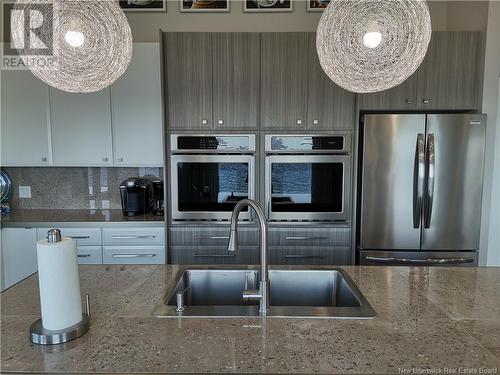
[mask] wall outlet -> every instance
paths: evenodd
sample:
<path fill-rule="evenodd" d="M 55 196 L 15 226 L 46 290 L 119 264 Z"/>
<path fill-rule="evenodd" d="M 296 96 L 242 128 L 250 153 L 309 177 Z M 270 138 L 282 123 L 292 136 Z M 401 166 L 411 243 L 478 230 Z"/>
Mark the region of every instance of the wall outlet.
<path fill-rule="evenodd" d="M 19 198 L 31 198 L 31 186 L 19 186 Z"/>

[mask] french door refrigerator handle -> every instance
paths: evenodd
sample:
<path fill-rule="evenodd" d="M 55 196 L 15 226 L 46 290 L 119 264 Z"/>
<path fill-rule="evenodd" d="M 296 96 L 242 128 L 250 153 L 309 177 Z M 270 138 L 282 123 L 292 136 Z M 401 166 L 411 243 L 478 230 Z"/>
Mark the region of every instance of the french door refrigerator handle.
<path fill-rule="evenodd" d="M 390 264 L 417 264 L 421 265 L 444 264 L 455 264 L 470 263 L 474 262 L 474 258 L 470 257 L 448 258 L 438 258 L 416 259 L 405 258 L 387 257 L 380 257 L 368 256 L 364 259 L 375 263 Z"/>
<path fill-rule="evenodd" d="M 414 175 L 413 198 L 413 228 L 420 228 L 421 215 L 423 202 L 424 190 L 425 168 L 425 154 L 424 133 L 418 133 L 416 142 L 415 151 Z"/>
<path fill-rule="evenodd" d="M 426 192 L 424 202 L 424 228 L 428 229 L 430 226 L 432 214 L 434 191 L 435 175 L 435 141 L 433 133 L 429 133 L 427 137 L 427 143 L 426 170 Z"/>

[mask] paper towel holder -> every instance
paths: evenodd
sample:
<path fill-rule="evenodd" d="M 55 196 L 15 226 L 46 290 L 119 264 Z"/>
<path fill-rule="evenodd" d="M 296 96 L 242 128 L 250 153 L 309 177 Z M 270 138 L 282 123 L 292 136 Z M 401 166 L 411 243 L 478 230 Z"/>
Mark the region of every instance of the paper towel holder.
<path fill-rule="evenodd" d="M 82 315 L 82 320 L 78 323 L 65 329 L 59 330 L 48 330 L 43 327 L 42 320 L 41 318 L 34 322 L 30 327 L 30 339 L 33 343 L 41 345 L 53 345 L 60 344 L 71 341 L 85 334 L 90 329 L 90 319 L 91 315 L 90 310 L 90 301 L 89 294 L 85 294 L 85 311 Z"/>

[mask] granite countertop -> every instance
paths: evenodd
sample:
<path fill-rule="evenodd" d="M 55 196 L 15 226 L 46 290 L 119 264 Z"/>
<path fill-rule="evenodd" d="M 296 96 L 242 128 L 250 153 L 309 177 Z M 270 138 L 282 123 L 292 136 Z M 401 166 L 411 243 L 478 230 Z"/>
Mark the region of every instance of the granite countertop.
<path fill-rule="evenodd" d="M 76 209 L 19 209 L 11 211 L 8 215 L 2 217 L 1 223 L 2 227 L 48 226 L 48 223 L 55 224 L 67 224 L 90 225 L 116 223 L 154 224 L 164 222 L 164 216 L 156 216 L 151 213 L 128 217 L 123 215 L 122 211 L 118 209 L 100 210 Z"/>
<path fill-rule="evenodd" d="M 379 317 L 369 320 L 343 320 L 256 318 L 205 319 L 155 318 L 151 316 L 152 310 L 181 267 L 174 265 L 148 266 L 80 266 L 82 292 L 90 294 L 93 307 L 91 329 L 86 335 L 70 343 L 51 347 L 38 346 L 28 342 L 29 325 L 39 317 L 38 287 L 36 274 L 1 294 L 1 372 L 118 373 L 214 372 L 375 373 L 434 373 L 498 373 L 500 366 L 500 268 L 418 268 L 396 267 L 343 267 L 377 311 Z"/>

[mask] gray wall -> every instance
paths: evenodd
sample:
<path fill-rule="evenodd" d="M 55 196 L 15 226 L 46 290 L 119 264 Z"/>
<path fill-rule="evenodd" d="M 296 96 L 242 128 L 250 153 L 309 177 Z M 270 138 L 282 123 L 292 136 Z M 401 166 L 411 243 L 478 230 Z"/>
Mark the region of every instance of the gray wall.
<path fill-rule="evenodd" d="M 227 13 L 180 13 L 179 8 L 180 0 L 168 0 L 167 12 L 143 13 L 127 13 L 135 42 L 151 42 L 158 41 L 159 29 L 166 31 L 202 31 L 225 32 L 238 31 L 242 32 L 295 31 L 315 31 L 322 12 L 306 12 L 306 0 L 294 0 L 294 12 L 270 13 L 244 13 L 241 0 L 233 0 L 231 4 L 231 11 Z M 487 26 L 488 10 L 488 1 L 428 1 L 434 30 L 477 30 L 485 31 Z"/>
<path fill-rule="evenodd" d="M 483 206 L 480 260 L 480 264 L 500 266 L 500 103 L 500 44 L 498 39 L 500 34 L 500 2 L 494 0 L 490 5 L 486 47 L 484 78 L 483 100 L 482 109 L 488 116 L 485 168 L 485 185 L 483 195 Z"/>
<path fill-rule="evenodd" d="M 14 186 L 10 205 L 11 209 L 85 209 L 102 208 L 121 209 L 119 190 L 119 184 L 127 178 L 141 176 L 147 174 L 152 174 L 159 176 L 162 172 L 162 168 L 104 168 L 90 167 L 86 168 L 78 167 L 24 167 L 20 168 L 4 168 L 11 178 Z M 19 186 L 31 186 L 31 198 L 19 198 Z"/>

